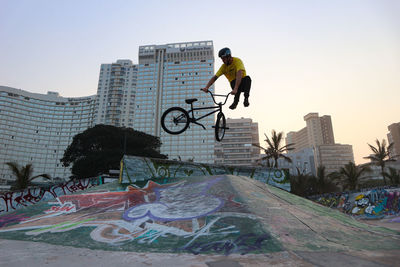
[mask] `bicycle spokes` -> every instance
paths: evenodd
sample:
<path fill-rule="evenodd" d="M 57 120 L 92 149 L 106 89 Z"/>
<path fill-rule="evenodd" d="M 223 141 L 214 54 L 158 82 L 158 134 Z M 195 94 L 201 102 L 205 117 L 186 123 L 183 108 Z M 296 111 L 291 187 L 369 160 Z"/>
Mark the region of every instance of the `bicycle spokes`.
<path fill-rule="evenodd" d="M 186 123 L 187 121 L 185 116 L 181 114 L 182 115 L 180 115 L 173 117 L 173 122 L 176 126 L 177 125 L 180 123 Z"/>
<path fill-rule="evenodd" d="M 168 109 L 163 115 L 161 120 L 161 124 L 164 130 L 167 132 L 171 134 L 177 134 L 181 133 L 186 130 L 189 124 L 189 117 L 187 112 L 181 108 L 177 107 L 175 107 Z"/>
<path fill-rule="evenodd" d="M 217 115 L 217 119 L 215 127 L 215 137 L 217 141 L 221 141 L 223 138 L 225 134 L 225 129 L 227 129 L 226 126 L 226 122 L 224 114 L 222 112 Z"/>

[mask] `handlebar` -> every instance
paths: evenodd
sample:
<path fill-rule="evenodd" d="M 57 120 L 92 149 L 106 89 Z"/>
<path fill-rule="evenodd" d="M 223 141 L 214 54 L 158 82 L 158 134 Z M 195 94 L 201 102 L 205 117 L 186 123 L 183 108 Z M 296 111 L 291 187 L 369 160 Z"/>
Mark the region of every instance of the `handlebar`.
<path fill-rule="evenodd" d="M 213 100 L 213 102 L 217 105 L 221 104 L 222 105 L 225 105 L 230 94 L 229 92 L 227 95 L 224 95 L 214 94 L 210 91 L 207 92 L 210 93 L 211 96 Z M 225 97 L 225 102 L 224 100 L 223 104 L 222 103 L 222 102 L 217 103 L 215 100 L 215 97 L 213 96 L 224 97 Z M 199 89 L 202 91 L 204 90 Z"/>

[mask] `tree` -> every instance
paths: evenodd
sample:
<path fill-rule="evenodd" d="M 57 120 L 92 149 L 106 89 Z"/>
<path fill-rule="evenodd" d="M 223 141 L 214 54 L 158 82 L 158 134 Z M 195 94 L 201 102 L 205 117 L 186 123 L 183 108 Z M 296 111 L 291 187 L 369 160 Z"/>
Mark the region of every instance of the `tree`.
<path fill-rule="evenodd" d="M 392 185 L 396 185 L 400 184 L 400 171 L 396 170 L 395 168 L 389 167 L 389 172 L 384 172 L 384 175 L 390 179 Z"/>
<path fill-rule="evenodd" d="M 297 174 L 297 175 L 290 175 L 291 193 L 292 193 L 296 195 L 304 197 L 312 195 L 314 195 L 318 192 L 315 191 L 316 187 L 316 181 L 315 177 L 304 173 L 304 171 L 299 171 L 301 170 L 297 167 L 296 166 Z"/>
<path fill-rule="evenodd" d="M 79 178 L 94 177 L 107 172 L 111 169 L 119 169 L 120 161 L 124 154 L 129 155 L 166 159 L 167 156 L 159 153 L 161 142 L 159 138 L 139 131 L 136 131 L 131 128 L 124 128 L 105 125 L 96 125 L 75 136 L 72 142 L 67 148 L 61 161 L 66 168 L 72 165 L 72 173 L 74 177 Z"/>
<path fill-rule="evenodd" d="M 326 170 L 325 166 L 319 166 L 317 169 L 316 182 L 317 190 L 319 194 L 321 194 L 335 191 L 338 189 L 329 177 L 329 175 L 326 175 L 325 169 Z"/>
<path fill-rule="evenodd" d="M 381 174 L 383 178 L 384 182 L 385 186 L 386 184 L 385 173 L 384 169 L 385 169 L 386 162 L 392 161 L 396 161 L 394 159 L 390 158 L 390 152 L 389 152 L 392 148 L 394 144 L 395 143 L 390 143 L 386 148 L 386 141 L 387 140 L 383 139 L 381 144 L 377 138 L 376 141 L 377 147 L 371 146 L 373 145 L 368 144 L 370 148 L 373 152 L 373 154 L 367 157 L 363 157 L 366 159 L 370 159 L 372 164 L 374 164 L 381 167 Z"/>
<path fill-rule="evenodd" d="M 271 164 L 272 153 L 271 153 L 269 148 L 267 149 L 265 149 L 260 146 L 256 144 L 251 144 L 254 146 L 256 146 L 264 150 L 265 156 L 264 156 L 260 159 L 257 160 L 257 161 L 259 165 L 268 167 L 273 167 L 273 164 Z M 263 161 L 267 162 L 264 165 Z"/>
<path fill-rule="evenodd" d="M 32 181 L 40 177 L 42 177 L 46 179 L 51 179 L 50 175 L 46 174 L 42 174 L 38 175 L 32 177 L 33 169 L 32 164 L 28 164 L 25 166 L 20 167 L 17 163 L 13 162 L 8 162 L 5 164 L 7 164 L 13 173 L 15 177 L 16 178 L 15 183 L 11 188 L 13 190 L 19 190 L 28 188 L 28 186 L 32 185 Z"/>
<path fill-rule="evenodd" d="M 267 160 L 267 164 L 270 164 L 270 159 L 273 159 L 273 165 L 272 167 L 278 168 L 278 158 L 282 158 L 289 162 L 292 162 L 291 158 L 290 158 L 283 153 L 294 149 L 294 147 L 293 149 L 294 144 L 288 144 L 284 146 L 282 146 L 283 136 L 283 132 L 278 133 L 274 130 L 272 130 L 272 134 L 271 139 L 265 134 L 264 134 L 266 138 L 265 140 L 268 146 L 267 148 L 264 148 L 256 144 L 252 145 L 260 148 L 265 151 L 266 156 L 263 157 L 262 160 Z"/>
<path fill-rule="evenodd" d="M 371 170 L 369 166 L 366 166 L 360 167 L 356 165 L 352 162 L 347 163 L 344 167 L 341 167 L 339 171 L 332 174 L 331 176 L 332 176 L 334 180 L 339 180 L 344 189 L 354 190 L 358 188 L 359 184 L 359 180 L 362 174 L 366 172 L 370 172 Z"/>

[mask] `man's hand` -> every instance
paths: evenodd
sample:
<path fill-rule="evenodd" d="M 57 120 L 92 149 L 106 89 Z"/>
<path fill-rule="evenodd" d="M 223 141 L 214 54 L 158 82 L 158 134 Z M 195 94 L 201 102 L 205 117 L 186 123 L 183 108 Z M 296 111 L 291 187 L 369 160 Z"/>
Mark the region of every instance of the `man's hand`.
<path fill-rule="evenodd" d="M 237 90 L 232 90 L 230 94 L 235 95 L 236 94 L 238 90 L 236 89 Z"/>
<path fill-rule="evenodd" d="M 206 93 L 210 92 L 209 91 L 208 88 L 202 88 L 201 90 L 205 92 Z"/>

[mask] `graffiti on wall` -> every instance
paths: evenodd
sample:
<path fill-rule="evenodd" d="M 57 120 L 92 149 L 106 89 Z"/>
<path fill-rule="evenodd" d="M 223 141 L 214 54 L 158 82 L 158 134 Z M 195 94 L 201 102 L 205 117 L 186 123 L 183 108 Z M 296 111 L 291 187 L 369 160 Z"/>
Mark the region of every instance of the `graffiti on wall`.
<path fill-rule="evenodd" d="M 400 210 L 400 189 L 373 189 L 365 192 L 347 193 L 334 193 L 318 197 L 310 198 L 321 204 L 329 207 L 338 209 L 341 211 L 351 215 L 363 218 L 382 218 L 399 214 Z"/>
<path fill-rule="evenodd" d="M 56 197 L 69 194 L 80 191 L 85 190 L 93 186 L 97 185 L 97 179 L 83 179 L 81 180 L 71 181 L 56 185 L 49 188 L 31 188 L 24 190 L 20 191 L 8 192 L 0 194 L 0 214 L 7 212 L 13 211 L 19 208 L 29 206 L 45 200 L 56 198 Z"/>
<path fill-rule="evenodd" d="M 196 254 L 202 253 L 233 254 L 262 253 L 282 250 L 279 242 L 262 228 L 257 216 L 250 213 L 230 185 L 225 181 L 226 177 L 212 177 L 199 179 L 182 180 L 178 182 L 167 184 L 160 184 L 150 181 L 142 188 L 130 185 L 123 191 L 94 192 L 60 196 L 55 200 L 40 203 L 35 206 L 36 212 L 31 215 L 15 212 L 6 216 L 0 216 L 0 238 L 9 238 L 25 240 L 40 240 L 44 242 L 81 247 L 133 251 L 184 252 Z M 75 241 L 79 236 L 79 242 Z"/>
<path fill-rule="evenodd" d="M 125 183 L 132 183 L 153 179 L 164 180 L 165 183 L 172 178 L 181 177 L 209 176 L 214 175 L 223 175 L 227 174 L 239 176 L 246 176 L 277 187 L 290 192 L 290 182 L 287 175 L 284 170 L 271 168 L 261 167 L 225 166 L 221 165 L 205 164 L 188 162 L 176 161 L 129 156 L 124 156 L 122 161 L 120 182 Z"/>

